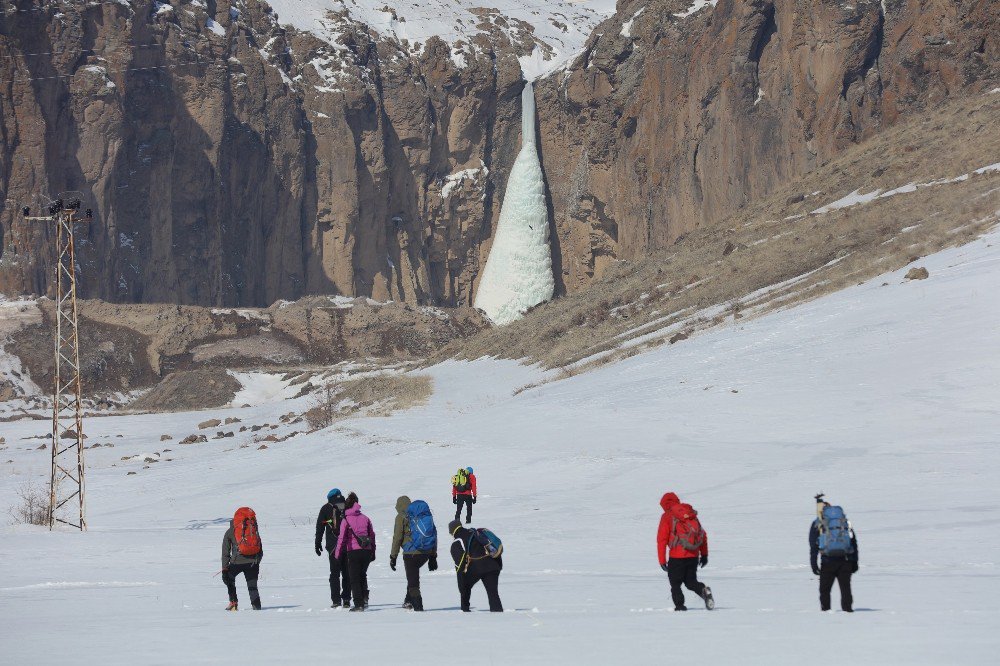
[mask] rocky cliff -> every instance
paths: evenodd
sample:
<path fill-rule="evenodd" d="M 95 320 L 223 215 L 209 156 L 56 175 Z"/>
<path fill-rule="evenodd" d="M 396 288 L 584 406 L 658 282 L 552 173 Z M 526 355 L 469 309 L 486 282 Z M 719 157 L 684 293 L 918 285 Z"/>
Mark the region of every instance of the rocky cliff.
<path fill-rule="evenodd" d="M 489 10 L 477 11 L 475 37 L 457 41 L 444 35 L 416 44 L 376 31 L 345 10 L 326 14 L 323 34 L 289 28 L 260 0 L 121 1 L 18 3 L 0 14 L 0 293 L 46 293 L 53 259 L 47 230 L 19 218 L 35 193 L 80 190 L 95 210 L 95 222 L 80 227 L 81 290 L 85 296 L 111 301 L 256 306 L 310 294 L 331 293 L 443 305 L 469 304 L 492 238 L 506 177 L 519 145 L 521 61 L 547 48 L 532 26 Z M 621 0 L 615 15 L 597 27 L 580 56 L 537 84 L 540 148 L 550 198 L 557 290 L 578 291 L 619 258 L 636 258 L 744 205 L 904 117 L 947 97 L 981 92 L 997 85 L 999 9 L 991 0 L 863 0 L 850 4 L 796 0 Z"/>

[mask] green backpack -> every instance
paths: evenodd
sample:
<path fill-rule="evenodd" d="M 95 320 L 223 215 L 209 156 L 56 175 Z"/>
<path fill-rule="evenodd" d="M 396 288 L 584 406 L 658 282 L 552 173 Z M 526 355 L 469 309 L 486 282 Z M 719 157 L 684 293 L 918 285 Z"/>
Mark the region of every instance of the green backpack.
<path fill-rule="evenodd" d="M 465 469 L 459 469 L 457 473 L 452 478 L 452 486 L 459 492 L 464 492 L 469 490 L 470 486 L 468 474 Z"/>

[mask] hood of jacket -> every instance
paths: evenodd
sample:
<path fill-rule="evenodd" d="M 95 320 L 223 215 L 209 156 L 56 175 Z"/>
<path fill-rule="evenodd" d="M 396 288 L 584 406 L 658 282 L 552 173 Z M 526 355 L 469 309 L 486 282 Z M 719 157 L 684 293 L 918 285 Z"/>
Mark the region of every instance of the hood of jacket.
<path fill-rule="evenodd" d="M 345 515 L 348 516 L 355 517 L 361 515 L 361 507 L 360 503 L 356 503 L 355 505 L 345 511 Z"/>
<path fill-rule="evenodd" d="M 669 513 L 673 507 L 679 504 L 679 498 L 674 492 L 667 492 L 662 497 L 660 501 L 660 505 L 665 512 Z"/>
<path fill-rule="evenodd" d="M 396 501 L 395 507 L 398 514 L 403 515 L 405 514 L 411 503 L 410 497 L 404 495 L 399 497 Z"/>

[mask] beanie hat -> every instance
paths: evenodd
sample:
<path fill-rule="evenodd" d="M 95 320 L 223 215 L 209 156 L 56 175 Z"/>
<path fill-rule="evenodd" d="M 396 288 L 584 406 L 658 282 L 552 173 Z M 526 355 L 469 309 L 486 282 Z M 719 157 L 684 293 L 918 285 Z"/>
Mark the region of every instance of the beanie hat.
<path fill-rule="evenodd" d="M 329 491 L 327 495 L 327 499 L 330 500 L 337 496 L 341 495 L 341 492 L 339 488 L 334 488 Z"/>
<path fill-rule="evenodd" d="M 450 535 L 455 536 L 456 531 L 462 526 L 461 521 L 457 520 L 454 520 L 448 523 L 448 530 Z"/>
<path fill-rule="evenodd" d="M 473 474 L 473 468 L 471 467 L 467 467 L 465 471 L 469 474 Z"/>

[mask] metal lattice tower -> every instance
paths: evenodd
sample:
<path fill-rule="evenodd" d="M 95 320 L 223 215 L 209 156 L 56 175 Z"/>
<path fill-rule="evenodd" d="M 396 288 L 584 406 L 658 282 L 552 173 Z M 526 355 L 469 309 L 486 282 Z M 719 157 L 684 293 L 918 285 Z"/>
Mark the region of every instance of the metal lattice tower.
<path fill-rule="evenodd" d="M 65 193 L 47 205 L 48 216 L 31 217 L 29 208 L 24 209 L 25 219 L 49 223 L 55 226 L 56 254 L 54 364 L 49 521 L 50 530 L 60 523 L 82 530 L 86 530 L 81 377 L 79 353 L 74 227 L 80 207 L 79 193 Z M 89 208 L 86 212 L 87 220 L 93 216 Z"/>

